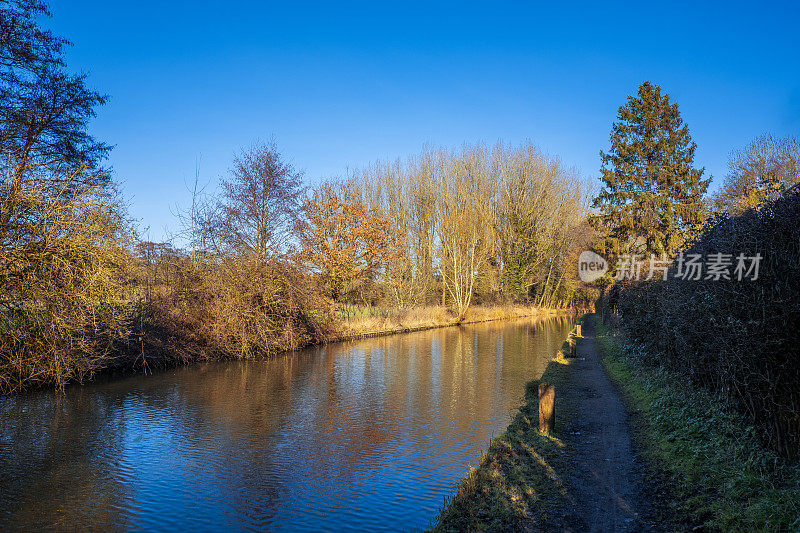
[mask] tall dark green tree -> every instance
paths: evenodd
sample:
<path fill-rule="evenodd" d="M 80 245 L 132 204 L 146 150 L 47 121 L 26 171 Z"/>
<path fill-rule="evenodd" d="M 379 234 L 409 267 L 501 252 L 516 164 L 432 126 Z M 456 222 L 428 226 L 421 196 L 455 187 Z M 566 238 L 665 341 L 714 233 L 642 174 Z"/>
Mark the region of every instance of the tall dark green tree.
<path fill-rule="evenodd" d="M 629 96 L 626 104 L 619 108 L 618 121 L 614 123 L 611 136 L 611 150 L 607 153 L 601 151 L 603 188 L 592 204 L 600 212 L 591 219 L 593 225 L 607 235 L 606 254 L 629 252 L 649 254 L 673 253 L 682 245 L 694 228 L 702 222 L 704 210 L 703 198 L 711 179 L 703 179 L 704 169 L 695 169 L 693 163 L 696 145 L 692 140 L 687 126 L 681 118 L 678 107 L 658 85 L 646 81 L 640 85 L 637 96 Z"/>

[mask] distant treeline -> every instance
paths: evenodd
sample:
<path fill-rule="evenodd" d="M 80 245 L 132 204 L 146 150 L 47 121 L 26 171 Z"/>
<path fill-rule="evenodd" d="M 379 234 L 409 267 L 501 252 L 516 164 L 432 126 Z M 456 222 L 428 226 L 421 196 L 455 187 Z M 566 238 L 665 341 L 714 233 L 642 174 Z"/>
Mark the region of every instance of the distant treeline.
<path fill-rule="evenodd" d="M 491 150 L 479 145 L 452 152 L 431 150 L 405 164 L 381 165 L 342 180 L 325 182 L 314 188 L 304 188 L 300 173 L 284 161 L 274 142 L 246 148 L 235 159 L 233 169 L 216 194 L 194 194 L 191 206 L 180 214 L 186 251 L 164 243 L 136 242 L 131 257 L 135 280 L 126 300 L 140 302 L 150 321 L 172 339 L 183 339 L 182 344 L 202 347 L 205 352 L 247 357 L 272 353 L 330 337 L 337 308 L 356 306 L 402 309 L 434 305 L 452 308 L 454 322 L 461 319 L 471 304 L 524 304 L 545 307 L 588 306 L 597 289 L 580 286 L 574 266 L 581 249 L 589 243 L 591 231 L 585 221 L 588 191 L 576 174 L 529 145 L 513 149 L 499 145 Z"/>

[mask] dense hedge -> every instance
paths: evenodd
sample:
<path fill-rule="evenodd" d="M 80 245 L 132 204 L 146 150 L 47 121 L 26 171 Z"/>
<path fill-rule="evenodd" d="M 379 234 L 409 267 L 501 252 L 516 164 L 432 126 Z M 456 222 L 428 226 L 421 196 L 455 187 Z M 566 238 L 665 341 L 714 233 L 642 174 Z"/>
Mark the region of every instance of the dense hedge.
<path fill-rule="evenodd" d="M 723 218 L 710 225 L 704 233 L 684 254 L 733 254 L 732 275 L 739 252 L 749 256 L 762 255 L 758 279 L 686 280 L 675 276 L 677 265 L 673 265 L 666 280 L 616 284 L 609 297 L 622 316 L 631 340 L 643 346 L 642 355 L 670 369 L 684 374 L 691 381 L 716 393 L 750 417 L 766 443 L 783 456 L 800 455 L 800 189 L 795 187 L 781 197 L 758 209 L 751 210 L 735 218 Z"/>

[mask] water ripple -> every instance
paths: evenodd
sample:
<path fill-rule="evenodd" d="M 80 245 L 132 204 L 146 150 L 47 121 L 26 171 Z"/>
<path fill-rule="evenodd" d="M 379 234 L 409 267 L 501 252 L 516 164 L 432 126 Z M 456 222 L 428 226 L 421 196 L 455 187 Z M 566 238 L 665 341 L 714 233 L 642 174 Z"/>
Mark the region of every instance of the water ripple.
<path fill-rule="evenodd" d="M 309 350 L 270 361 L 209 364 L 72 389 L 64 396 L 44 392 L 0 400 L 0 529 L 245 530 L 363 530 L 390 531 L 426 528 L 457 483 L 479 460 L 492 437 L 502 432 L 522 399 L 525 382 L 538 376 L 571 324 L 556 321 L 538 329 L 521 320 L 507 324 L 487 324 L 379 338 Z"/>

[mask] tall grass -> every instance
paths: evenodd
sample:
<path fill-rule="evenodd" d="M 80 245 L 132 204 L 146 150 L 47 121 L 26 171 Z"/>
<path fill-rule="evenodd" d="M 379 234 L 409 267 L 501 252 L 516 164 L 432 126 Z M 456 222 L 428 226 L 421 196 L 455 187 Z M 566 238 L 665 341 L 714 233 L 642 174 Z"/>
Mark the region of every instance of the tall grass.
<path fill-rule="evenodd" d="M 535 316 L 544 317 L 560 313 L 574 313 L 574 310 L 554 310 L 518 305 L 498 305 L 494 306 L 471 306 L 461 319 L 452 308 L 437 306 L 404 308 L 400 309 L 384 309 L 364 308 L 352 314 L 348 320 L 337 322 L 333 329 L 333 339 L 343 339 L 389 333 L 410 331 L 461 324 Z"/>

